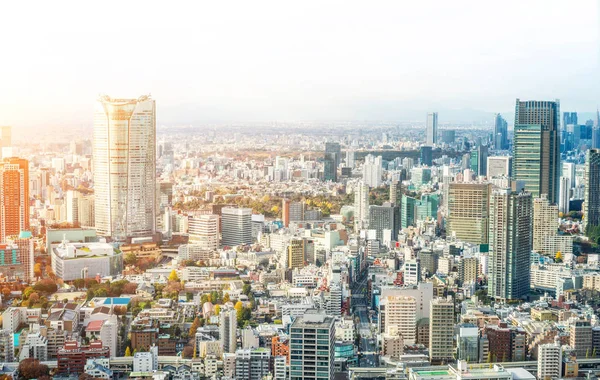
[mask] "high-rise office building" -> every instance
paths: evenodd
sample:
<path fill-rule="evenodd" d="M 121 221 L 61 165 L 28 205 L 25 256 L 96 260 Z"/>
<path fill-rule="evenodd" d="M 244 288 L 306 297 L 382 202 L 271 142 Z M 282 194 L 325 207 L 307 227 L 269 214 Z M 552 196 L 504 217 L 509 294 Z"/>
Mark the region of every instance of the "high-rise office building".
<path fill-rule="evenodd" d="M 477 148 L 471 151 L 470 162 L 470 169 L 478 176 L 486 176 L 487 174 L 488 147 L 480 144 Z"/>
<path fill-rule="evenodd" d="M 99 235 L 112 237 L 116 240 L 123 240 L 129 237 L 147 237 L 155 234 L 156 216 L 156 125 L 155 102 L 148 96 L 143 96 L 137 99 L 114 99 L 104 95 L 96 103 L 94 123 L 94 150 L 93 155 L 94 167 L 95 223 Z"/>
<path fill-rule="evenodd" d="M 390 203 L 385 203 L 381 206 L 373 205 L 369 206 L 369 229 L 375 230 L 377 239 L 381 242 L 383 241 L 383 230 L 391 230 L 392 232 L 391 236 L 393 241 L 397 240 L 399 229 L 400 231 L 400 207 Z"/>
<path fill-rule="evenodd" d="M 252 209 L 248 208 L 238 208 L 224 207 L 221 212 L 221 224 L 222 246 L 228 246 L 247 245 L 252 244 Z"/>
<path fill-rule="evenodd" d="M 455 130 L 442 130 L 441 133 L 441 138 L 443 143 L 449 144 L 453 144 L 455 141 Z"/>
<path fill-rule="evenodd" d="M 556 204 L 559 190 L 560 162 L 559 141 L 558 131 L 560 108 L 559 101 L 521 101 L 517 98 L 515 110 L 514 152 L 513 165 L 513 175 L 516 180 L 524 182 L 526 191 L 530 192 L 534 197 L 538 197 L 542 194 L 547 194 L 549 201 Z"/>
<path fill-rule="evenodd" d="M 430 325 L 429 334 L 429 349 L 430 361 L 435 362 L 448 361 L 454 359 L 454 343 L 453 339 L 454 325 L 454 303 L 451 298 L 446 299 L 442 298 L 435 298 L 431 302 L 429 321 Z"/>
<path fill-rule="evenodd" d="M 488 294 L 497 299 L 519 299 L 530 291 L 530 257 L 532 246 L 532 198 L 531 194 L 524 192 L 517 193 L 509 189 L 499 189 L 493 191 L 490 200 L 489 247 Z"/>
<path fill-rule="evenodd" d="M 406 228 L 410 226 L 414 226 L 415 223 L 416 207 L 418 200 L 412 197 L 406 195 L 402 195 L 401 212 L 400 210 L 401 220 L 401 228 Z"/>
<path fill-rule="evenodd" d="M 324 160 L 323 179 L 325 181 L 337 182 L 337 168 L 336 164 L 337 160 L 337 155 L 334 153 L 326 152 L 324 156 Z"/>
<path fill-rule="evenodd" d="M 493 145 L 496 150 L 505 150 L 509 148 L 508 140 L 508 136 L 507 121 L 499 114 L 495 114 L 495 123 L 494 132 Z"/>
<path fill-rule="evenodd" d="M 432 146 L 423 146 L 420 148 L 421 160 L 421 165 L 430 166 L 432 166 L 433 160 Z"/>
<path fill-rule="evenodd" d="M 382 157 L 380 156 L 376 157 L 370 154 L 365 157 L 365 161 L 363 167 L 363 180 L 368 186 L 373 187 L 377 187 L 381 186 L 382 182 L 383 167 L 382 164 Z"/>
<path fill-rule="evenodd" d="M 585 188 L 584 195 L 584 219 L 586 233 L 590 234 L 591 228 L 600 226 L 600 149 L 591 149 L 586 152 L 586 157 L 584 177 Z"/>
<path fill-rule="evenodd" d="M 365 227 L 368 222 L 369 196 L 369 186 L 361 181 L 356 186 L 354 190 L 355 197 L 354 198 L 354 213 L 355 231 Z"/>
<path fill-rule="evenodd" d="M 426 145 L 431 146 L 437 144 L 438 140 L 437 136 L 438 122 L 438 112 L 431 112 L 427 113 L 426 124 Z"/>
<path fill-rule="evenodd" d="M 502 177 L 511 177 L 512 173 L 512 157 L 508 156 L 491 156 L 487 158 L 487 178 Z"/>
<path fill-rule="evenodd" d="M 565 129 L 567 125 L 577 125 L 578 123 L 578 116 L 577 112 L 563 112 L 563 121 L 562 128 Z"/>
<path fill-rule="evenodd" d="M 290 206 L 291 202 L 290 199 L 285 198 L 283 199 L 282 200 L 282 220 L 284 228 L 289 226 L 290 218 Z"/>
<path fill-rule="evenodd" d="M 6 241 L 6 238 L 12 236 L 18 236 L 20 232 L 29 230 L 30 223 L 29 206 L 29 163 L 26 159 L 14 158 L 6 158 L 0 162 L 0 242 Z"/>
<path fill-rule="evenodd" d="M 287 250 L 287 266 L 292 269 L 299 268 L 303 268 L 305 261 L 305 245 L 304 247 L 305 240 L 300 238 L 292 238 L 289 243 Z"/>
<path fill-rule="evenodd" d="M 468 362 L 477 362 L 479 357 L 479 329 L 475 324 L 465 323 L 458 326 L 458 332 L 456 336 L 458 356 L 458 360 L 464 360 Z"/>
<path fill-rule="evenodd" d="M 348 150 L 346 151 L 345 166 L 352 169 L 353 169 L 355 165 L 355 151 L 353 150 Z"/>
<path fill-rule="evenodd" d="M 223 350 L 223 353 L 234 353 L 237 348 L 237 311 L 233 308 L 227 307 L 223 307 L 219 315 L 219 338 L 221 342 Z"/>
<path fill-rule="evenodd" d="M 489 201 L 492 189 L 492 185 L 488 183 L 460 183 L 454 182 L 449 184 L 448 193 L 448 198 L 447 235 L 455 237 L 460 240 L 475 244 L 488 244 L 489 222 Z"/>
<path fill-rule="evenodd" d="M 325 149 L 325 153 L 330 153 L 334 155 L 335 160 L 335 164 L 336 170 L 339 165 L 340 165 L 341 161 L 341 147 L 339 143 L 335 142 L 326 142 Z"/>
<path fill-rule="evenodd" d="M 335 318 L 320 311 L 309 309 L 303 315 L 296 318 L 290 328 L 291 341 L 290 346 L 290 380 L 303 380 L 332 379 L 334 372 Z"/>
<path fill-rule="evenodd" d="M 205 215 L 200 215 L 189 219 L 188 224 L 189 243 L 199 245 L 204 250 L 216 251 L 219 247 L 219 215 L 207 214 Z"/>
<path fill-rule="evenodd" d="M 558 379 L 562 377 L 562 348 L 559 340 L 558 342 L 542 344 L 538 346 L 538 359 L 537 363 L 538 375 L 538 379 Z"/>
<path fill-rule="evenodd" d="M 395 181 L 391 183 L 390 188 L 389 202 L 394 204 L 398 206 L 402 203 L 401 202 L 403 191 L 402 185 L 401 181 Z"/>
<path fill-rule="evenodd" d="M 558 205 L 549 202 L 545 194 L 544 193 L 541 197 L 537 198 L 533 201 L 533 250 L 537 252 L 543 251 L 544 243 L 545 239 L 546 239 L 557 234 L 559 225 L 558 216 Z"/>
<path fill-rule="evenodd" d="M 593 128 L 592 129 L 592 148 L 595 149 L 600 149 L 600 111 L 598 110 L 597 109 L 596 118 Z"/>
<path fill-rule="evenodd" d="M 570 196 L 571 188 L 570 179 L 567 177 L 561 176 L 559 186 L 559 212 L 566 214 L 570 211 Z"/>

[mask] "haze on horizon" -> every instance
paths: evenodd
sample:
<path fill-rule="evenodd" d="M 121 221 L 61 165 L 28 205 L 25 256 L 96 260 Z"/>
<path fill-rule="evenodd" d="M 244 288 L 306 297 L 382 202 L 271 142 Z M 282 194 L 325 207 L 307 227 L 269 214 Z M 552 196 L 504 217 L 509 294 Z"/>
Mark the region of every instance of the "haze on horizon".
<path fill-rule="evenodd" d="M 570 2 L 553 0 L 485 2 L 477 1 L 362 2 L 346 1 L 308 1 L 298 2 L 264 1 L 153 3 L 136 1 L 4 3 L 0 12 L 1 59 L 0 64 L 0 125 L 12 125 L 16 134 L 19 127 L 92 126 L 93 103 L 100 93 L 116 97 L 135 97 L 150 93 L 157 102 L 157 122 L 162 125 L 237 121 L 362 120 L 424 121 L 426 110 L 440 111 L 440 122 L 468 120 L 473 114 L 503 112 L 511 120 L 515 99 L 561 99 L 561 111 L 593 112 L 600 103 L 600 4 L 593 0 Z M 444 110 L 452 110 L 454 120 L 444 119 Z"/>

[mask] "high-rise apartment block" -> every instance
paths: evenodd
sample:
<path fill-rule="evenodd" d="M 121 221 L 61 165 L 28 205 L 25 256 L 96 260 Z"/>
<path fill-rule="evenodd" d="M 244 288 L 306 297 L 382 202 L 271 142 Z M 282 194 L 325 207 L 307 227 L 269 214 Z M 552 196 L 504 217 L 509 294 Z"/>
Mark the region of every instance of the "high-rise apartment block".
<path fill-rule="evenodd" d="M 509 189 L 499 189 L 493 191 L 490 199 L 489 248 L 488 294 L 497 299 L 519 299 L 530 291 L 530 255 L 532 247 L 532 199 L 531 194 L 524 192 L 514 192 Z"/>
<path fill-rule="evenodd" d="M 29 163 L 26 159 L 14 158 L 6 158 L 0 162 L 0 242 L 6 241 L 6 238 L 12 236 L 18 236 L 20 232 L 29 230 L 30 225 L 29 208 Z"/>
<path fill-rule="evenodd" d="M 219 338 L 221 342 L 223 349 L 223 353 L 234 353 L 237 348 L 237 312 L 234 308 L 226 307 L 220 311 L 219 318 Z"/>
<path fill-rule="evenodd" d="M 247 245 L 252 244 L 252 209 L 248 208 L 238 208 L 224 207 L 221 212 L 221 223 L 222 245 L 225 246 L 230 246 Z"/>
<path fill-rule="evenodd" d="M 538 374 L 538 379 L 559 379 L 562 375 L 562 348 L 559 342 L 543 344 L 538 346 L 538 360 L 537 364 Z"/>
<path fill-rule="evenodd" d="M 355 231 L 365 227 L 368 222 L 369 198 L 369 186 L 365 183 L 361 181 L 356 186 L 354 189 L 354 217 Z"/>
<path fill-rule="evenodd" d="M 556 235 L 559 226 L 558 215 L 558 206 L 549 202 L 545 194 L 542 194 L 541 198 L 536 198 L 533 202 L 533 250 L 539 252 L 543 250 L 545 239 Z"/>
<path fill-rule="evenodd" d="M 148 96 L 143 96 L 137 99 L 114 99 L 104 95 L 96 103 L 94 123 L 94 184 L 95 206 L 95 226 L 100 235 L 112 237 L 116 240 L 123 240 L 130 237 L 147 237 L 155 234 L 156 216 L 156 115 L 155 101 Z"/>
<path fill-rule="evenodd" d="M 363 167 L 363 179 L 364 183 L 371 187 L 377 187 L 381 186 L 382 182 L 383 167 L 382 160 L 381 156 L 376 157 L 370 154 L 365 157 L 365 161 Z"/>
<path fill-rule="evenodd" d="M 461 183 L 455 182 L 449 184 L 448 195 L 448 200 L 447 235 L 456 237 L 457 239 L 475 244 L 488 244 L 489 208 L 489 201 L 492 190 L 491 184 L 487 183 Z"/>
<path fill-rule="evenodd" d="M 429 321 L 430 325 L 429 338 L 429 353 L 431 362 L 439 362 L 452 360 L 454 356 L 454 343 L 453 339 L 454 327 L 454 303 L 451 298 L 447 299 L 441 298 L 435 298 L 431 302 Z"/>
<path fill-rule="evenodd" d="M 290 346 L 290 380 L 302 380 L 333 379 L 334 370 L 335 319 L 319 311 L 310 309 L 306 311 L 303 315 L 296 318 L 290 328 L 291 341 Z"/>
<path fill-rule="evenodd" d="M 559 136 L 558 134 L 560 107 L 559 101 L 521 101 L 517 98 L 515 110 L 514 154 L 513 163 L 513 174 L 516 180 L 524 182 L 526 191 L 530 192 L 534 197 L 538 197 L 542 194 L 547 194 L 550 203 L 556 203 L 558 199 L 560 168 Z"/>
<path fill-rule="evenodd" d="M 426 123 L 426 145 L 431 146 L 437 144 L 438 140 L 437 134 L 438 126 L 438 112 L 432 112 L 427 114 Z"/>

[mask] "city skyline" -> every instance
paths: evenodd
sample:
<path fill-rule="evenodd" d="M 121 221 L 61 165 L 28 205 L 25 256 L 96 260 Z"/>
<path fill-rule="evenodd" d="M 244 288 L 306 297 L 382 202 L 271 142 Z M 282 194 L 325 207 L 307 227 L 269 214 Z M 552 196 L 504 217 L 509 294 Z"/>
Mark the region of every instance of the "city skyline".
<path fill-rule="evenodd" d="M 383 3 L 376 7 L 365 7 L 356 2 L 323 6 L 311 2 L 295 7 L 265 1 L 251 6 L 241 3 L 232 11 L 216 4 L 206 5 L 185 4 L 175 7 L 142 10 L 134 4 L 119 4 L 120 13 L 98 8 L 86 17 L 76 17 L 88 7 L 79 4 L 67 13 L 41 5 L 39 15 L 32 15 L 30 22 L 37 26 L 27 30 L 17 16 L 25 10 L 18 4 L 9 5 L 0 21 L 1 34 L 19 31 L 4 47 L 17 58 L 0 63 L 3 87 L 0 102 L 2 124 L 25 128 L 91 125 L 90 112 L 94 97 L 103 92 L 126 98 L 149 92 L 162 105 L 157 111 L 158 124 L 202 124 L 207 122 L 294 120 L 389 120 L 423 122 L 426 111 L 440 112 L 440 123 L 478 121 L 499 111 L 510 122 L 513 99 L 560 99 L 564 110 L 594 113 L 599 101 L 599 51 L 598 3 L 586 0 L 573 7 L 561 2 L 504 2 L 501 7 L 464 0 L 463 7 L 436 3 L 403 4 Z M 106 48 L 127 59 L 116 62 L 95 53 Z M 138 42 L 133 44 L 114 44 L 109 42 L 126 35 Z M 546 22 L 528 27 L 531 11 Z M 101 28 L 107 16 L 115 20 L 110 31 Z M 226 23 L 215 16 L 228 11 Z M 127 15 L 134 12 L 140 16 L 131 20 Z"/>

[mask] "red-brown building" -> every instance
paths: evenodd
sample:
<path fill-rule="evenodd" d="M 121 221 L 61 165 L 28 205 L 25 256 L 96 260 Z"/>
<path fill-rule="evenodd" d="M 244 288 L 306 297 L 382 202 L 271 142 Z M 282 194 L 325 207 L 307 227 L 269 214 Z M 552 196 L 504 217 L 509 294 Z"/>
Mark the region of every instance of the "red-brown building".
<path fill-rule="evenodd" d="M 290 355 L 289 348 L 289 341 L 281 342 L 279 336 L 275 336 L 272 338 L 272 342 L 271 347 L 272 351 L 271 355 L 274 357 L 279 356 L 285 356 L 286 358 L 286 363 L 289 364 L 289 358 L 290 360 L 289 353 Z"/>
<path fill-rule="evenodd" d="M 57 356 L 57 373 L 66 374 L 80 374 L 84 372 L 84 368 L 88 359 L 101 358 L 110 358 L 110 348 L 103 346 L 102 341 L 97 340 L 97 341 L 90 342 L 90 346 L 81 346 L 75 341 L 66 342 L 63 348 L 58 351 Z"/>
<path fill-rule="evenodd" d="M 29 166 L 27 160 L 19 158 L 6 158 L 0 164 L 0 173 L 2 186 L 0 188 L 0 241 L 5 241 L 6 237 L 11 236 L 18 236 L 21 231 L 28 231 L 30 226 L 29 211 Z"/>

